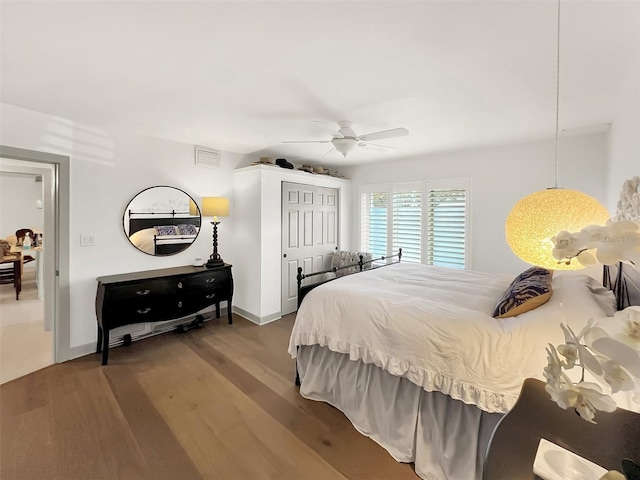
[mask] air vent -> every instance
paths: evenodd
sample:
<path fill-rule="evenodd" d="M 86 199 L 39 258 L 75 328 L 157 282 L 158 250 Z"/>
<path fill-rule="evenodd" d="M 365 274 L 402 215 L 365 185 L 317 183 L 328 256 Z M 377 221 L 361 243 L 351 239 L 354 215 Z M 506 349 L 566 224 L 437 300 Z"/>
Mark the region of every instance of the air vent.
<path fill-rule="evenodd" d="M 199 166 L 211 168 L 220 168 L 220 155 L 219 151 L 206 147 L 196 145 L 195 150 L 195 164 Z"/>

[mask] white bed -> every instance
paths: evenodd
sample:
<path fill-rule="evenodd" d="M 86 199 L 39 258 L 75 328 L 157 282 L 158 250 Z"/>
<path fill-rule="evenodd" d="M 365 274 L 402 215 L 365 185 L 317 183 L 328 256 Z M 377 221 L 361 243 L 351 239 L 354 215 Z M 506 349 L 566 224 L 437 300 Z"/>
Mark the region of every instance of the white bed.
<path fill-rule="evenodd" d="M 157 245 L 173 245 L 182 246 L 190 244 L 194 242 L 198 234 L 190 235 L 158 235 L 157 229 L 154 227 L 139 230 L 131 234 L 129 238 L 132 244 L 142 251 L 151 255 L 157 255 Z"/>
<path fill-rule="evenodd" d="M 491 274 L 412 264 L 397 264 L 340 278 L 317 287 L 307 294 L 298 312 L 288 351 L 297 360 L 301 383 L 300 392 L 304 397 L 329 403 L 344 412 L 358 430 L 384 447 L 399 462 L 415 462 L 416 472 L 421 478 L 443 480 L 479 479 L 486 445 L 496 422 L 515 402 L 524 378 L 541 378 L 546 361 L 545 345 L 562 343 L 563 337 L 559 324 L 564 322 L 579 330 L 588 318 L 612 315 L 615 310 L 615 299 L 612 293 L 588 276 L 570 273 L 556 273 L 553 283 L 553 295 L 546 304 L 516 317 L 495 320 L 490 316 L 497 301 L 513 279 L 512 275 Z"/>

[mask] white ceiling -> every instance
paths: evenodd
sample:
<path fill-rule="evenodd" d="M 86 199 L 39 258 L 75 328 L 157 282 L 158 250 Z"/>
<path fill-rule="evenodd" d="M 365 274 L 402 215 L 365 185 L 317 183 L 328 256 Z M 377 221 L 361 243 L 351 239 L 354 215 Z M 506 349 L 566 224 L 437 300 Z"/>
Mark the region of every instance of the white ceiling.
<path fill-rule="evenodd" d="M 341 165 L 552 136 L 555 129 L 556 47 L 557 2 L 553 1 L 295 1 L 223 1 L 1 2 L 1 101 L 105 128 L 124 129 L 148 135 L 242 153 L 281 156 L 297 162 L 308 160 L 330 165 Z M 561 12 L 560 129 L 591 127 L 611 122 L 616 95 L 627 72 L 640 63 L 640 0 L 562 1 Z M 408 137 L 376 142 L 398 148 L 391 154 L 358 149 L 345 159 L 336 152 L 324 158 L 327 144 L 284 145 L 283 140 L 331 140 L 331 136 L 311 121 L 351 120 L 357 134 L 404 126 L 411 132 Z"/>

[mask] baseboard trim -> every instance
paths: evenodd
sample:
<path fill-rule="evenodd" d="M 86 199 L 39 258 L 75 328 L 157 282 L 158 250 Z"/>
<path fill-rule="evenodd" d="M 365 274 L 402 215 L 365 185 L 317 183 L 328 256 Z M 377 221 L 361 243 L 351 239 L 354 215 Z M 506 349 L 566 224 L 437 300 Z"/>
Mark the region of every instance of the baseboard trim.
<path fill-rule="evenodd" d="M 97 341 L 73 347 L 64 352 L 60 352 L 59 359 L 57 363 L 61 363 L 92 354 L 95 354 L 97 361 L 101 361 L 101 354 L 96 354 Z M 168 332 L 175 329 L 178 325 L 186 323 L 190 318 L 194 318 L 198 314 L 194 314 L 177 319 L 166 321 L 159 329 L 152 328 L 149 332 L 133 337 L 132 342 Z M 197 313 L 205 316 L 205 321 L 216 319 L 215 312 L 211 309 L 206 309 Z M 111 339 L 109 346 L 110 349 L 123 345 L 122 338 L 115 340 Z M 220 319 L 226 320 L 227 307 L 221 307 L 221 314 Z"/>
<path fill-rule="evenodd" d="M 253 314 L 243 309 L 233 305 L 233 312 L 254 323 L 258 325 L 264 325 L 272 322 L 281 318 L 282 318 L 280 312 L 278 312 L 262 317 Z"/>

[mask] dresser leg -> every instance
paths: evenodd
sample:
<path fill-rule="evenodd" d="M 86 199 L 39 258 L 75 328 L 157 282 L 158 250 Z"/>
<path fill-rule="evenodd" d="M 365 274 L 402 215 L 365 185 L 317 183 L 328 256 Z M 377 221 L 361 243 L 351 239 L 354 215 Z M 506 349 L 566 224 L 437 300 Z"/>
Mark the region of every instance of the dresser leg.
<path fill-rule="evenodd" d="M 218 302 L 215 304 L 216 310 L 216 318 L 220 318 L 220 302 Z"/>
<path fill-rule="evenodd" d="M 98 326 L 97 341 L 96 353 L 101 353 L 102 351 L 102 341 L 103 333 L 102 326 L 101 328 L 99 324 Z"/>
<path fill-rule="evenodd" d="M 109 340 L 109 330 L 104 329 L 103 334 L 103 350 L 102 365 L 107 365 L 108 360 Z"/>
<path fill-rule="evenodd" d="M 233 323 L 232 310 L 232 306 L 231 297 L 230 297 L 227 303 L 228 325 L 229 323 L 230 325 Z"/>

